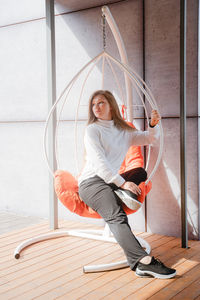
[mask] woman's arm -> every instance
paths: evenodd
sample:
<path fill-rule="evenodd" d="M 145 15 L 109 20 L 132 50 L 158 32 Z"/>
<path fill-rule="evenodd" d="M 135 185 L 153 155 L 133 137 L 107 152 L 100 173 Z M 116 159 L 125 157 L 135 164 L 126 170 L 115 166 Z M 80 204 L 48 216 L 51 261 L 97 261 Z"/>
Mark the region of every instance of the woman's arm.
<path fill-rule="evenodd" d="M 150 127 L 148 131 L 144 131 L 136 130 L 132 132 L 131 137 L 131 145 L 136 145 L 140 146 L 152 144 L 152 145 L 158 140 L 159 136 L 159 126 L 156 126 L 161 118 L 159 114 L 156 110 L 152 110 L 151 114 Z"/>
<path fill-rule="evenodd" d="M 112 167 L 106 158 L 105 153 L 105 151 L 100 141 L 100 136 L 98 130 L 95 128 L 90 126 L 86 128 L 86 130 L 84 140 L 86 152 L 87 154 L 87 159 L 91 162 L 94 172 L 100 177 L 107 183 L 113 183 L 118 186 L 121 186 L 125 181 L 123 177 L 113 171 Z"/>
<path fill-rule="evenodd" d="M 152 110 L 150 123 L 150 127 L 149 131 L 137 131 L 133 132 L 132 140 L 132 144 L 139 145 L 153 144 L 153 142 L 157 140 L 159 135 L 158 128 L 158 126 L 156 126 L 159 122 L 161 118 L 159 114 L 156 110 Z M 141 194 L 140 188 L 136 184 L 132 182 L 126 181 L 121 186 L 122 189 L 126 189 L 129 190 L 138 195 Z"/>

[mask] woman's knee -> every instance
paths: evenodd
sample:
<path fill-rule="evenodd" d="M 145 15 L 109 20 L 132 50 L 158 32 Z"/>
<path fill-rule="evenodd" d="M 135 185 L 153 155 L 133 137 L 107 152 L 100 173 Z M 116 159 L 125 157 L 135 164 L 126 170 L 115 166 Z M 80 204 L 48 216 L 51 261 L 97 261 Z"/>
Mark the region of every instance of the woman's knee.
<path fill-rule="evenodd" d="M 120 175 L 127 181 L 131 181 L 137 184 L 138 185 L 142 182 L 146 181 L 147 177 L 147 173 L 144 168 L 140 167 L 133 169 L 126 172 Z"/>
<path fill-rule="evenodd" d="M 114 223 L 118 222 L 122 222 L 126 221 L 126 215 L 124 211 L 118 198 L 110 186 L 106 184 L 99 184 L 99 182 L 98 181 L 96 185 L 95 182 L 92 184 L 88 184 L 80 185 L 79 190 L 80 197 L 81 197 L 83 201 L 100 215 L 107 222 L 114 222 Z"/>
<path fill-rule="evenodd" d="M 141 167 L 142 168 L 138 168 L 138 174 L 141 180 L 141 182 L 144 181 L 146 181 L 147 177 L 147 173 L 145 169 Z"/>

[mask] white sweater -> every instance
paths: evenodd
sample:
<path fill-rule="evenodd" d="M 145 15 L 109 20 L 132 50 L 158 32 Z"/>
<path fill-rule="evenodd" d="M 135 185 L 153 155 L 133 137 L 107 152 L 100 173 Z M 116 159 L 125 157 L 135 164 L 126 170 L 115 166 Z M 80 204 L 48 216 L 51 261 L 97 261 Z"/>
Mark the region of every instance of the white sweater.
<path fill-rule="evenodd" d="M 137 130 L 133 131 L 121 130 L 116 127 L 113 120 L 104 120 L 98 119 L 95 123 L 88 125 L 86 128 L 84 139 L 84 143 L 86 152 L 86 162 L 78 181 L 79 184 L 84 180 L 97 175 L 101 178 L 107 183 L 113 183 L 117 185 L 117 186 L 121 186 L 125 181 L 122 176 L 119 175 L 118 172 L 128 150 L 131 145 L 145 145 L 152 144 L 158 139 L 159 135 L 158 129 L 158 125 L 153 128 L 149 128 L 149 131 L 143 131 Z"/>

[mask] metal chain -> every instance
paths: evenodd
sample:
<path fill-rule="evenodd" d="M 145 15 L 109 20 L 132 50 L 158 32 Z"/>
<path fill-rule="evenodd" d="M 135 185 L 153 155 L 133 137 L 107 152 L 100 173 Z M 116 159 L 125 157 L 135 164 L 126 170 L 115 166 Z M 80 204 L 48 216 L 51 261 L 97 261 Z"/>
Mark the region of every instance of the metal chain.
<path fill-rule="evenodd" d="M 106 46 L 106 18 L 104 14 L 102 14 L 102 26 L 103 40 L 103 49 L 105 52 Z"/>

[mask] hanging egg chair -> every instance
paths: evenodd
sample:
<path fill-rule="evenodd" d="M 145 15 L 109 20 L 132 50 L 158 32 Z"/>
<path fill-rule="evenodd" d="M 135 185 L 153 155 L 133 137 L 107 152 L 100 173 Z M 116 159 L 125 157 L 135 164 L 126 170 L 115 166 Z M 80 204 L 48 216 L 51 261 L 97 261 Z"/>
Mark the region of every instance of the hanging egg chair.
<path fill-rule="evenodd" d="M 149 125 L 149 115 L 148 111 L 154 109 L 158 111 L 157 105 L 152 93 L 146 84 L 142 79 L 134 70 L 129 67 L 126 51 L 120 33 L 108 7 L 104 6 L 102 9 L 103 33 L 103 51 L 87 63 L 70 81 L 66 86 L 52 107 L 47 117 L 44 135 L 44 149 L 46 161 L 50 172 L 54 178 L 55 186 L 55 190 L 58 198 L 68 210 L 83 217 L 100 219 L 100 215 L 87 206 L 79 197 L 77 177 L 80 172 L 80 158 L 83 154 L 78 153 L 80 148 L 78 145 L 81 144 L 80 139 L 84 135 L 80 133 L 78 124 L 79 116 L 84 105 L 83 99 L 89 99 L 85 96 L 86 91 L 91 94 L 91 92 L 87 85 L 92 73 L 98 65 L 101 70 L 101 85 L 98 89 L 105 89 L 105 85 L 106 77 L 105 72 L 109 69 L 110 74 L 109 78 L 113 78 L 113 91 L 118 101 L 121 108 L 123 117 L 128 122 L 130 126 L 133 126 L 133 108 L 137 108 L 139 112 L 144 111 L 148 127 Z M 75 110 L 74 125 L 74 136 L 75 146 L 74 150 L 76 165 L 76 172 L 71 172 L 65 170 L 68 169 L 60 162 L 60 158 L 65 156 L 59 154 L 58 147 L 58 135 L 61 118 L 64 109 L 67 105 Z M 69 235 L 111 242 L 116 242 L 112 236 L 107 225 L 104 230 L 69 230 L 57 232 L 39 236 L 28 240 L 19 245 L 15 250 L 15 258 L 19 258 L 21 250 L 32 243 L 56 237 Z M 156 161 L 151 171 L 148 171 L 151 151 L 151 147 L 148 145 L 148 151 L 147 160 L 145 168 L 149 175 L 146 181 L 139 185 L 142 192 L 138 199 L 142 204 L 147 194 L 151 188 L 151 180 L 156 171 L 162 155 L 163 143 L 163 136 L 162 125 L 160 121 L 159 131 L 160 129 L 160 138 L 159 149 Z M 141 147 L 131 146 L 118 173 L 123 173 L 131 169 L 145 166 Z M 48 157 L 47 144 L 47 134 L 51 119 L 56 109 L 57 113 L 57 121 L 55 133 L 55 155 L 57 166 L 57 170 L 53 170 Z M 119 50 L 121 61 L 114 57 L 106 51 L 105 30 L 105 23 L 106 19 L 113 34 Z M 128 266 L 127 261 L 122 261 L 110 264 L 87 266 L 84 267 L 84 272 L 92 272 L 110 270 L 116 269 Z M 137 236 L 138 240 L 149 255 L 151 250 L 150 245 L 144 240 Z M 123 209 L 128 215 L 136 212 L 123 205 Z M 76 94 L 76 100 L 70 106 L 68 101 L 73 99 L 73 94 Z M 77 98 L 77 89 L 81 91 Z M 122 76 L 124 80 L 124 84 L 122 84 Z M 82 82 L 79 81 L 82 76 Z"/>

